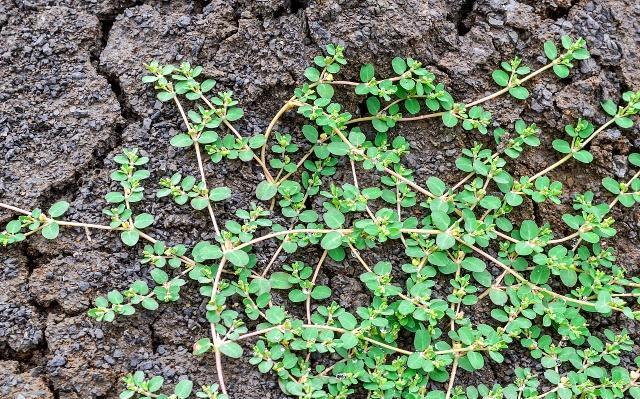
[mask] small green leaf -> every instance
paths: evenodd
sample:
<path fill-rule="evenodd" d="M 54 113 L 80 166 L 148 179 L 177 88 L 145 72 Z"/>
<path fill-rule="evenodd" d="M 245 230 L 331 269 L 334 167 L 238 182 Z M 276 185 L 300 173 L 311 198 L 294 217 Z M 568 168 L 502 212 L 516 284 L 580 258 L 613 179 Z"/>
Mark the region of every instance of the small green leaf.
<path fill-rule="evenodd" d="M 573 158 L 574 158 L 580 162 L 585 163 L 590 163 L 593 159 L 593 155 L 588 151 L 584 150 L 580 150 L 580 151 L 573 153 Z"/>
<path fill-rule="evenodd" d="M 214 87 L 216 83 L 215 80 L 211 79 L 210 79 L 203 81 L 200 85 L 200 90 L 204 93 L 208 92 Z"/>
<path fill-rule="evenodd" d="M 366 102 L 367 109 L 370 115 L 375 115 L 380 111 L 381 105 L 380 100 L 376 97 L 369 97 Z"/>
<path fill-rule="evenodd" d="M 550 272 L 549 268 L 545 265 L 536 265 L 530 276 L 531 281 L 535 284 L 546 284 L 550 276 Z"/>
<path fill-rule="evenodd" d="M 277 191 L 277 186 L 265 180 L 259 183 L 256 189 L 256 195 L 259 200 L 266 201 L 272 198 L 276 195 Z"/>
<path fill-rule="evenodd" d="M 529 91 L 524 87 L 520 86 L 516 86 L 509 89 L 509 93 L 515 98 L 521 100 L 527 99 L 529 95 Z"/>
<path fill-rule="evenodd" d="M 351 313 L 347 312 L 342 312 L 344 313 L 341 313 L 337 316 L 338 320 L 343 328 L 349 330 L 353 330 L 357 325 L 357 319 Z"/>
<path fill-rule="evenodd" d="M 22 223 L 18 220 L 12 220 L 7 224 L 5 228 L 8 234 L 14 234 L 19 233 L 22 227 Z"/>
<path fill-rule="evenodd" d="M 68 209 L 70 205 L 68 202 L 64 201 L 59 201 L 55 203 L 49 208 L 48 214 L 53 218 L 56 218 L 62 216 Z"/>
<path fill-rule="evenodd" d="M 174 392 L 177 398 L 180 399 L 186 399 L 191 395 L 193 387 L 193 385 L 192 381 L 188 380 L 181 380 L 175 387 Z"/>
<path fill-rule="evenodd" d="M 615 119 L 616 124 L 620 127 L 623 128 L 631 128 L 633 125 L 633 121 L 631 118 L 625 117 L 619 117 Z"/>
<path fill-rule="evenodd" d="M 610 177 L 605 177 L 602 181 L 603 186 L 610 192 L 616 195 L 620 193 L 620 184 L 615 180 Z"/>
<path fill-rule="evenodd" d="M 179 134 L 175 136 L 170 140 L 170 144 L 175 147 L 181 148 L 185 148 L 191 146 L 193 143 L 193 141 L 189 135 L 185 134 Z"/>
<path fill-rule="evenodd" d="M 232 193 L 230 189 L 227 187 L 216 187 L 218 188 L 211 189 L 209 193 L 209 198 L 210 200 L 215 202 L 222 201 L 231 197 Z"/>
<path fill-rule="evenodd" d="M 440 249 L 445 250 L 450 248 L 454 246 L 455 242 L 455 239 L 449 234 L 450 233 L 445 232 L 437 234 L 436 239 L 436 244 Z"/>
<path fill-rule="evenodd" d="M 235 250 L 228 252 L 225 253 L 226 258 L 234 265 L 238 267 L 242 267 L 248 264 L 249 262 L 249 255 L 245 252 L 244 251 L 239 249 L 240 250 Z"/>
<path fill-rule="evenodd" d="M 45 238 L 52 240 L 56 238 L 59 234 L 59 225 L 55 221 L 49 223 L 42 228 L 41 233 Z"/>
<path fill-rule="evenodd" d="M 368 82 L 374 77 L 374 72 L 375 74 L 374 68 L 372 64 L 363 64 L 360 70 L 360 74 L 359 74 L 361 82 L 367 83 Z"/>
<path fill-rule="evenodd" d="M 492 73 L 492 77 L 497 84 L 502 87 L 506 87 L 508 85 L 509 81 L 509 75 L 504 71 L 500 69 L 497 70 L 496 70 Z"/>
<path fill-rule="evenodd" d="M 304 136 L 310 143 L 315 144 L 317 143 L 318 139 L 318 133 L 317 129 L 313 126 L 309 125 L 305 125 L 302 127 L 302 131 Z"/>
<path fill-rule="evenodd" d="M 420 110 L 420 105 L 419 101 L 413 98 L 409 98 L 404 101 L 404 105 L 408 112 L 412 114 L 413 115 L 417 114 Z"/>
<path fill-rule="evenodd" d="M 151 298 L 145 298 L 141 303 L 142 307 L 148 310 L 152 310 L 151 311 L 158 309 L 159 305 L 157 301 L 155 299 Z"/>
<path fill-rule="evenodd" d="M 458 118 L 450 111 L 448 111 L 443 114 L 442 115 L 442 120 L 445 126 L 449 127 L 453 127 L 457 125 L 458 121 Z"/>
<path fill-rule="evenodd" d="M 120 236 L 123 243 L 128 246 L 133 246 L 138 242 L 139 238 L 139 232 L 136 230 L 126 230 L 121 232 Z"/>
<path fill-rule="evenodd" d="M 134 221 L 134 225 L 137 229 L 141 229 L 145 228 L 149 226 L 154 223 L 154 216 L 148 213 L 143 213 L 136 216 Z"/>
<path fill-rule="evenodd" d="M 163 377 L 159 376 L 153 376 L 148 382 L 148 390 L 149 392 L 153 392 L 157 391 L 162 388 L 164 381 Z"/>
<path fill-rule="evenodd" d="M 152 278 L 156 284 L 162 285 L 166 283 L 169 279 L 169 277 L 167 273 L 163 270 L 161 269 L 156 268 L 152 269 L 150 273 Z"/>
<path fill-rule="evenodd" d="M 160 102 L 165 102 L 170 101 L 175 97 L 174 93 L 172 93 L 164 91 L 160 91 L 157 95 L 158 100 L 162 101 Z"/>
<path fill-rule="evenodd" d="M 349 332 L 346 332 L 341 335 L 340 339 L 342 343 L 342 347 L 345 349 L 349 349 L 353 348 L 358 345 L 358 339 L 353 333 Z"/>
<path fill-rule="evenodd" d="M 328 99 L 332 98 L 334 94 L 334 90 L 332 86 L 333 85 L 323 83 L 319 84 L 316 88 L 318 95 L 323 98 L 328 98 Z"/>
<path fill-rule="evenodd" d="M 213 143 L 217 141 L 219 137 L 215 131 L 205 131 L 199 136 L 198 141 L 201 144 L 208 144 Z"/>
<path fill-rule="evenodd" d="M 305 70 L 304 75 L 308 80 L 312 82 L 316 82 L 318 81 L 320 77 L 320 73 L 317 68 L 312 67 L 310 67 Z"/>
<path fill-rule="evenodd" d="M 479 353 L 471 351 L 467 353 L 467 360 L 468 358 L 470 364 L 473 368 L 477 370 L 481 369 L 484 365 L 484 360 L 483 356 Z"/>
<path fill-rule="evenodd" d="M 332 229 L 337 229 L 342 227 L 345 221 L 345 217 L 339 210 L 334 207 L 329 207 L 323 216 L 323 218 L 328 227 Z"/>
<path fill-rule="evenodd" d="M 197 356 L 205 353 L 212 349 L 213 345 L 211 342 L 210 338 L 203 338 L 199 340 L 193 345 L 193 354 Z"/>
<path fill-rule="evenodd" d="M 477 258 L 473 257 L 466 257 L 462 262 L 461 264 L 463 268 L 469 271 L 474 272 L 481 272 L 485 270 L 486 268 L 486 264 L 481 260 Z"/>
<path fill-rule="evenodd" d="M 320 285 L 315 287 L 314 287 L 311 294 L 311 297 L 316 300 L 320 300 L 328 298 L 331 296 L 331 290 L 328 286 Z"/>
<path fill-rule="evenodd" d="M 602 101 L 601 105 L 603 109 L 607 114 L 611 116 L 615 116 L 616 115 L 618 110 L 618 106 L 611 100 L 607 100 L 603 102 Z"/>
<path fill-rule="evenodd" d="M 405 60 L 399 57 L 395 57 L 392 61 L 392 67 L 395 73 L 399 75 L 403 74 L 406 71 L 407 67 Z"/>
<path fill-rule="evenodd" d="M 571 148 L 570 144 L 566 141 L 561 139 L 554 139 L 552 143 L 552 147 L 557 151 L 564 154 L 567 154 L 571 152 Z"/>
<path fill-rule="evenodd" d="M 235 121 L 240 119 L 243 117 L 244 113 L 242 109 L 237 107 L 227 109 L 226 118 L 229 121 Z"/>
<path fill-rule="evenodd" d="M 640 153 L 633 153 L 628 156 L 629 163 L 630 162 L 632 165 L 640 167 Z"/>
<path fill-rule="evenodd" d="M 549 60 L 553 60 L 557 58 L 557 49 L 555 44 L 551 41 L 548 41 L 544 42 L 544 52 L 547 57 Z"/>
<path fill-rule="evenodd" d="M 265 315 L 268 322 L 272 324 L 277 325 L 281 323 L 285 320 L 286 316 L 286 314 L 282 308 L 277 306 L 273 306 L 265 311 Z"/>
<path fill-rule="evenodd" d="M 497 305 L 502 306 L 506 304 L 508 300 L 508 296 L 507 296 L 506 292 L 503 291 L 498 289 L 492 288 L 491 288 L 489 292 L 489 296 L 492 302 Z"/>
<path fill-rule="evenodd" d="M 537 236 L 539 232 L 539 230 L 535 222 L 531 220 L 526 220 L 522 222 L 520 229 L 520 235 L 523 240 L 531 240 Z"/>
<path fill-rule="evenodd" d="M 577 279 L 577 273 L 573 270 L 561 270 L 560 273 L 560 278 L 564 285 L 568 287 L 572 287 L 576 285 Z"/>
<path fill-rule="evenodd" d="M 321 243 L 321 247 L 326 250 L 329 250 L 337 248 L 342 244 L 342 236 L 339 232 L 333 231 L 328 233 L 322 238 Z"/>
<path fill-rule="evenodd" d="M 568 77 L 570 72 L 569 68 L 564 65 L 554 65 L 553 68 L 554 73 L 560 78 L 562 79 Z"/>
<path fill-rule="evenodd" d="M 230 341 L 225 343 L 220 346 L 220 351 L 227 356 L 231 357 L 232 358 L 240 358 L 242 355 L 243 351 L 241 346 L 235 342 Z"/>
<path fill-rule="evenodd" d="M 119 192 L 110 192 L 105 195 L 105 200 L 109 203 L 119 203 L 124 202 L 125 198 L 123 194 Z"/>

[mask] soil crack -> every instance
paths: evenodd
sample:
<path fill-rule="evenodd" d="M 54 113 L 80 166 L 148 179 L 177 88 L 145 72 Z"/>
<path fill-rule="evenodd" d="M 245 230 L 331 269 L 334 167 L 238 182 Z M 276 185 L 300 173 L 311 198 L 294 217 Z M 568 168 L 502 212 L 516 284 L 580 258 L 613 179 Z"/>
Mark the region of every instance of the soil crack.
<path fill-rule="evenodd" d="M 458 36 L 464 36 L 471 30 L 472 24 L 467 22 L 467 20 L 472 13 L 476 2 L 475 0 L 465 0 L 462 5 L 458 11 L 458 16 L 456 19 L 456 27 Z"/>

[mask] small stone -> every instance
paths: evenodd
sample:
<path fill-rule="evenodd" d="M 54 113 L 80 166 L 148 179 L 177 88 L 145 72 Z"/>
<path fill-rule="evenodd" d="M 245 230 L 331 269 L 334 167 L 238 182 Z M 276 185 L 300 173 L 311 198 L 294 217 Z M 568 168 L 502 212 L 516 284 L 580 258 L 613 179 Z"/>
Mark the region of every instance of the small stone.
<path fill-rule="evenodd" d="M 66 360 L 63 356 L 57 355 L 52 358 L 53 359 L 49 362 L 49 366 L 54 367 L 60 367 L 65 365 L 66 364 Z"/>
<path fill-rule="evenodd" d="M 490 25 L 495 26 L 500 26 L 504 25 L 504 23 L 503 21 L 492 16 L 487 17 L 487 21 Z"/>
<path fill-rule="evenodd" d="M 613 171 L 616 177 L 621 178 L 623 178 L 626 174 L 628 169 L 627 164 L 626 157 L 623 155 L 614 155 L 613 158 Z"/>
<path fill-rule="evenodd" d="M 191 23 L 191 17 L 187 15 L 182 15 L 184 16 L 179 17 L 176 23 L 179 27 L 184 28 L 188 27 Z"/>
<path fill-rule="evenodd" d="M 607 138 L 614 141 L 620 139 L 621 135 L 621 134 L 620 130 L 616 129 L 609 129 L 605 131 L 604 134 Z"/>

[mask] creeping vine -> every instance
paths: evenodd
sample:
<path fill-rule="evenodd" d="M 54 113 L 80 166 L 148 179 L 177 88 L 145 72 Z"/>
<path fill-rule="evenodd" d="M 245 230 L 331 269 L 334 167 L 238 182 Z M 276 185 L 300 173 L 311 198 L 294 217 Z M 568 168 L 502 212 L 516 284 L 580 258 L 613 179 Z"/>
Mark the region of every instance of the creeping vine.
<path fill-rule="evenodd" d="M 185 62 L 178 66 L 149 62 L 143 82 L 152 84 L 160 101 L 175 105 L 185 130 L 172 138 L 170 145 L 195 154 L 198 176 L 185 175 L 179 170 L 160 179 L 156 197 L 201 211 L 210 221 L 215 239 L 191 246 L 159 241 L 148 232 L 156 217 L 136 210 L 145 197 L 144 184 L 152 175 L 144 168 L 149 159 L 135 149 L 125 149 L 113 159 L 119 168 L 110 175 L 121 189 L 106 194 L 108 224 L 100 225 L 62 219 L 70 204 L 61 200 L 45 211 L 0 203 L 1 207 L 20 214 L 0 232 L 2 246 L 18 243 L 37 233 L 54 240 L 63 226 L 116 231 L 125 245 L 134 246 L 143 240 L 142 263 L 148 266 L 149 278 L 97 298 L 88 316 L 102 323 L 179 300 L 184 286 L 192 279 L 205 298 L 209 335 L 194 339 L 193 355 L 215 357 L 217 383 L 195 389 L 191 380 L 180 380 L 168 394 L 161 376 L 146 377 L 141 370 L 126 376 L 120 398 L 228 398 L 223 365 L 223 357 L 240 358 L 245 353 L 261 373 L 275 373 L 283 393 L 303 398 L 345 398 L 355 395 L 370 398 L 445 399 L 508 398 L 640 398 L 640 369 L 620 366 L 634 345 L 626 330 L 595 330 L 589 324 L 594 314 L 610 318 L 615 312 L 639 321 L 640 278 L 627 276 L 611 249 L 601 244 L 616 235 L 612 210 L 617 204 L 629 208 L 640 201 L 640 170 L 624 182 L 607 177 L 601 182 L 611 198 L 599 199 L 591 192 L 573 193 L 572 212 L 562 215 L 565 226 L 540 225 L 531 219 L 517 223 L 512 211 L 527 202 L 561 204 L 563 183 L 551 179 L 550 172 L 569 162 L 591 163 L 589 143 L 609 127 L 631 128 L 640 109 L 640 92 L 624 92 L 620 101 L 607 100 L 601 104 L 607 121 L 598 126 L 582 117 L 564 128 L 564 135 L 550 143 L 561 156 L 530 176 L 515 176 L 508 169 L 509 162 L 541 144 L 539 126 L 519 119 L 510 127 L 499 127 L 483 104 L 505 94 L 524 101 L 531 95 L 524 84 L 547 71 L 565 79 L 576 62 L 590 57 L 584 40 L 562 36 L 560 49 L 551 40 L 543 44 L 548 63 L 534 70 L 519 57 L 503 62 L 491 75 L 499 90 L 469 103 L 458 102 L 421 62 L 410 58 L 393 58 L 391 77 L 379 78 L 372 63 L 361 66 L 358 82 L 335 79 L 346 62 L 343 46 L 330 45 L 304 73 L 305 79 L 261 133 L 247 137 L 236 126 L 244 113 L 229 90 L 211 94 L 217 82 L 202 77 L 203 68 Z M 454 165 L 466 175 L 451 187 L 437 177 L 420 178 L 402 162 L 411 147 L 406 139 L 391 132 L 398 123 L 438 118 L 449 129 L 459 125 L 471 134 L 493 135 L 496 149 L 478 143 L 462 150 Z M 209 185 L 204 164 L 238 160 L 255 163 L 263 178 L 255 189 L 256 201 L 224 221 L 218 217 L 217 204 L 234 195 L 228 187 Z M 360 281 L 368 291 L 370 302 L 353 310 L 341 307 L 332 288 L 319 280 L 325 261 L 344 262 L 350 256 L 361 268 Z M 463 386 L 455 381 L 461 370 L 475 372 L 490 362 L 500 363 L 514 346 L 541 364 L 542 372 L 516 367 L 513 381 Z M 404 247 L 406 264 L 368 263 L 366 253 L 392 242 Z M 364 99 L 368 115 L 355 118 L 335 98 L 336 90 L 351 89 Z M 289 132 L 277 130 L 283 115 L 295 111 L 306 123 Z M 256 252 L 267 239 L 280 243 L 267 264 L 258 264 Z M 378 184 L 364 186 L 359 176 L 369 171 Z M 482 303 L 490 310 L 481 323 L 474 314 Z M 627 162 L 640 169 L 640 153 L 631 153 Z M 336 179 L 338 168 L 346 169 L 344 182 Z M 560 229 L 573 231 L 564 237 L 557 234 Z"/>

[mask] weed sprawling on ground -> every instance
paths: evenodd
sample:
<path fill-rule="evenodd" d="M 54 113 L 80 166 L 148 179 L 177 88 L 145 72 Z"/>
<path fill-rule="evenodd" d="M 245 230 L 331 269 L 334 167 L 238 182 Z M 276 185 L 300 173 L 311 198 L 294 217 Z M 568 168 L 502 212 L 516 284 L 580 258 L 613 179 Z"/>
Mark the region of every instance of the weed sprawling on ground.
<path fill-rule="evenodd" d="M 121 398 L 227 398 L 223 367 L 223 357 L 245 358 L 263 373 L 275 373 L 285 394 L 305 398 L 345 398 L 355 395 L 370 398 L 445 399 L 478 398 L 640 398 L 640 370 L 619 366 L 633 344 L 625 330 L 591 330 L 589 318 L 622 315 L 640 321 L 640 311 L 634 306 L 640 296 L 640 279 L 626 277 L 612 250 L 600 244 L 616 235 L 611 210 L 616 206 L 630 207 L 640 201 L 640 171 L 623 182 L 607 177 L 601 182 L 611 198 L 596 198 L 592 192 L 572 193 L 573 211 L 561 216 L 566 226 L 552 226 L 531 220 L 517 222 L 511 213 L 523 203 L 561 203 L 563 184 L 550 178 L 548 174 L 565 163 L 588 163 L 593 160 L 588 144 L 608 127 L 630 128 L 640 109 L 640 92 L 625 92 L 620 100 L 601 103 L 607 121 L 598 127 L 582 117 L 566 127 L 551 144 L 560 155 L 532 176 L 513 176 L 508 163 L 541 144 L 539 128 L 531 121 L 518 120 L 511 126 L 499 127 L 483 104 L 505 94 L 524 101 L 531 95 L 525 83 L 547 71 L 565 79 L 576 62 L 590 57 L 584 40 L 563 36 L 560 44 L 543 43 L 548 63 L 533 71 L 519 57 L 503 62 L 491 75 L 499 91 L 468 103 L 458 102 L 426 67 L 412 57 L 392 60 L 393 77 L 378 77 L 373 64 L 362 65 L 357 82 L 335 79 L 346 61 L 343 47 L 330 44 L 304 73 L 305 79 L 260 135 L 245 136 L 236 127 L 244 112 L 229 90 L 214 93 L 215 81 L 202 77 L 204 68 L 186 63 L 176 66 L 150 62 L 143 80 L 153 86 L 159 100 L 176 106 L 185 130 L 171 139 L 171 146 L 195 153 L 198 177 L 177 172 L 160 180 L 156 198 L 195 209 L 208 219 L 215 239 L 188 247 L 180 243 L 158 241 L 147 231 L 154 223 L 154 215 L 136 210 L 146 198 L 144 184 L 151 174 L 145 167 L 149 159 L 132 148 L 113 158 L 119 167 L 110 176 L 122 189 L 106 194 L 108 224 L 100 225 L 64 220 L 69 204 L 61 200 L 46 210 L 25 210 L 6 203 L 0 206 L 21 214 L 0 232 L 0 244 L 13 245 L 37 233 L 54 240 L 62 227 L 83 227 L 115 231 L 126 246 L 143 244 L 141 262 L 148 267 L 148 278 L 97 298 L 89 316 L 102 323 L 179 300 L 184 285 L 191 280 L 208 300 L 206 313 L 211 335 L 194 338 L 193 355 L 215 357 L 218 383 L 194 389 L 191 380 L 182 380 L 169 391 L 160 376 L 147 377 L 140 370 L 125 377 Z M 455 164 L 465 177 L 450 187 L 437 177 L 417 176 L 402 164 L 411 147 L 406 139 L 392 132 L 399 123 L 430 119 L 451 128 L 459 125 L 471 135 L 493 135 L 496 146 L 463 148 Z M 217 217 L 218 203 L 234 195 L 227 186 L 210 187 L 203 165 L 237 160 L 255 163 L 263 178 L 255 189 L 256 201 L 224 222 Z M 339 307 L 331 287 L 317 282 L 327 257 L 339 263 L 349 256 L 361 266 L 360 280 L 369 292 L 370 302 L 354 310 Z M 540 363 L 542 372 L 517 367 L 512 383 L 481 381 L 475 386 L 458 386 L 455 375 L 484 368 L 487 362 L 501 363 L 514 347 Z M 406 264 L 368 263 L 366 252 L 379 250 L 392 241 L 404 248 Z M 352 90 L 363 99 L 368 115 L 356 118 L 333 98 L 336 90 Z M 258 264 L 255 252 L 266 239 L 280 241 L 268 264 Z M 283 114 L 297 112 L 305 122 L 286 133 L 275 130 Z M 472 321 L 476 309 L 487 309 L 483 324 Z M 628 164 L 640 169 L 640 153 L 628 155 Z M 375 184 L 364 186 L 358 182 L 364 172 Z M 319 258 L 311 264 L 309 247 L 318 248 Z M 564 237 L 556 233 L 561 229 L 573 231 Z"/>

